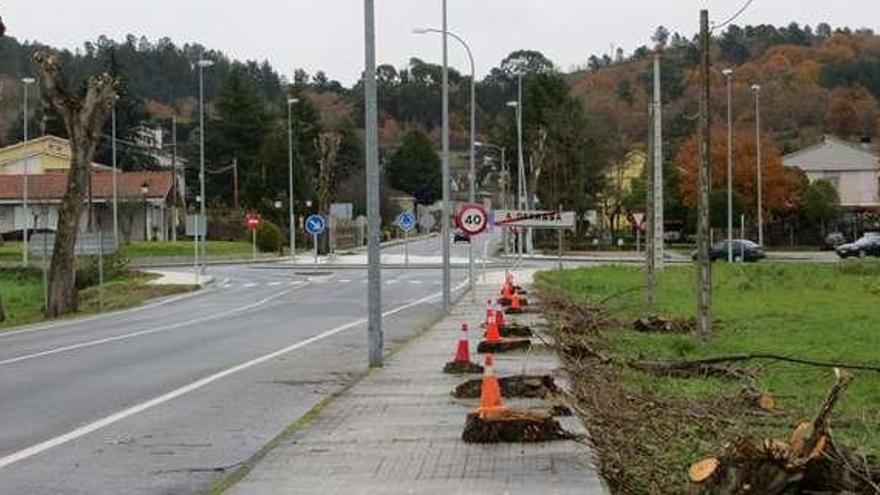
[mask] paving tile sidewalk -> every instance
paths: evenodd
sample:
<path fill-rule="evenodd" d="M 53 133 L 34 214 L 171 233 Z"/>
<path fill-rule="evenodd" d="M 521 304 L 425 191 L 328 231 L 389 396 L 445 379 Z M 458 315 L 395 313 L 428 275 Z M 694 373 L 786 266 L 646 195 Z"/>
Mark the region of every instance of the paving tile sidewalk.
<path fill-rule="evenodd" d="M 485 301 L 496 294 L 503 273 L 490 273 L 487 282 L 477 286 L 478 304 L 473 304 L 467 294 L 446 318 L 387 360 L 384 368 L 374 371 L 327 406 L 308 425 L 296 432 L 272 451 L 241 481 L 228 491 L 234 494 L 534 494 L 574 494 L 587 495 L 607 493 L 592 465 L 592 453 L 586 445 L 572 441 L 538 443 L 474 445 L 463 443 L 461 436 L 467 412 L 475 408 L 476 400 L 455 399 L 449 392 L 466 378 L 442 373 L 443 364 L 451 359 L 462 321 L 476 327 L 485 314 Z M 496 369 L 500 375 L 522 372 L 524 365 L 530 373 L 556 371 L 556 357 L 548 352 L 537 351 L 526 354 L 496 356 Z M 508 404 L 524 408 L 548 405 L 537 400 L 509 400 Z M 583 430 L 583 426 L 574 418 L 558 418 L 568 430 Z M 534 323 L 537 315 L 523 315 L 518 321 Z M 471 332 L 471 348 L 476 348 L 477 332 Z M 520 283 L 531 274 L 521 274 L 517 279 Z"/>

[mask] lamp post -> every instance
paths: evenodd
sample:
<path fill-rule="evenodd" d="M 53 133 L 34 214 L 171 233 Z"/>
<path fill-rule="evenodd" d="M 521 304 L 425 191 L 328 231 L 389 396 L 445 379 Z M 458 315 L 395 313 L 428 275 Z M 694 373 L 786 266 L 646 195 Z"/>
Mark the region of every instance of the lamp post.
<path fill-rule="evenodd" d="M 199 70 L 199 108 L 200 130 L 200 170 L 199 174 L 200 188 L 200 194 L 199 198 L 200 208 L 199 214 L 201 218 L 199 228 L 202 232 L 196 231 L 197 238 L 201 233 L 201 272 L 205 274 L 206 268 L 205 263 L 207 238 L 206 240 L 207 228 L 205 178 L 204 139 L 204 69 L 214 65 L 213 61 L 205 59 L 201 59 L 197 63 Z"/>
<path fill-rule="evenodd" d="M 448 312 L 451 307 L 450 238 L 450 219 L 451 215 L 450 192 L 450 142 L 449 103 L 448 52 L 447 0 L 442 0 L 442 138 L 442 213 L 441 224 L 442 246 L 442 306 L 444 312 Z"/>
<path fill-rule="evenodd" d="M 116 118 L 116 103 L 118 100 L 118 95 L 115 100 L 111 115 L 111 141 L 112 163 L 113 173 L 112 177 L 113 225 L 113 234 L 114 244 L 118 249 L 118 191 L 117 176 L 118 172 L 117 165 L 116 130 L 117 125 Z"/>
<path fill-rule="evenodd" d="M 23 236 L 23 245 L 22 258 L 23 266 L 27 268 L 28 262 L 28 247 L 29 219 L 28 196 L 29 190 L 28 171 L 28 158 L 25 154 L 23 169 L 23 217 L 24 221 Z M 23 89 L 23 147 L 26 147 L 28 140 L 28 90 L 29 86 L 35 83 L 35 79 L 31 77 L 22 77 Z"/>
<path fill-rule="evenodd" d="M 763 225 L 763 216 L 762 183 L 763 179 L 762 172 L 761 128 L 760 121 L 760 93 L 761 87 L 757 83 L 751 86 L 755 97 L 755 115 L 756 137 L 757 187 L 757 212 L 758 234 L 758 245 L 764 246 Z"/>
<path fill-rule="evenodd" d="M 148 212 L 148 208 L 147 197 L 149 190 L 148 184 L 144 182 L 141 186 L 142 201 L 144 213 L 144 240 L 149 242 Z"/>
<path fill-rule="evenodd" d="M 522 144 L 522 115 L 521 92 L 521 84 L 522 78 L 520 74 L 519 81 L 519 96 L 517 101 L 508 101 L 506 106 L 514 108 L 516 112 L 517 126 L 518 169 L 517 196 L 516 205 L 519 210 L 525 210 L 526 195 L 524 163 Z M 518 233 L 518 253 L 522 258 L 523 250 L 523 245 L 525 240 L 524 231 L 521 227 Z"/>
<path fill-rule="evenodd" d="M 475 158 L 476 139 L 475 132 L 476 125 L 475 118 L 476 113 L 475 108 L 476 99 L 475 94 L 476 89 L 475 80 L 475 66 L 472 52 L 468 44 L 461 37 L 454 33 L 446 30 L 445 34 L 459 42 L 463 47 L 467 53 L 470 64 L 471 81 L 470 94 L 470 144 L 469 157 L 470 161 L 469 166 L 469 201 L 472 205 L 476 200 L 476 181 Z M 469 242 L 468 247 L 469 286 L 472 297 L 475 301 L 474 280 L 474 269 L 473 244 Z M 416 34 L 426 34 L 431 33 L 444 34 L 444 30 L 429 28 L 417 28 L 412 31 Z"/>
<path fill-rule="evenodd" d="M 501 146 L 483 142 L 475 141 L 474 143 L 475 147 L 479 147 L 486 148 L 498 151 L 500 154 L 500 173 L 502 180 L 500 195 L 502 209 L 508 209 L 509 206 L 507 200 L 508 193 L 507 188 L 509 184 L 510 176 L 506 161 L 506 148 Z M 505 254 L 509 254 L 509 248 L 507 236 L 507 231 L 505 228 L 502 232 L 502 243 L 504 244 Z"/>
<path fill-rule="evenodd" d="M 732 131 L 732 81 L 733 69 L 723 69 L 722 74 L 726 77 L 727 85 L 727 110 L 728 132 L 727 181 L 727 210 L 728 244 L 727 248 L 728 262 L 733 262 L 733 201 L 732 186 L 733 180 L 732 176 L 733 172 Z"/>
<path fill-rule="evenodd" d="M 290 260 L 295 262 L 295 234 L 296 228 L 295 223 L 293 169 L 293 160 L 294 156 L 293 145 L 292 116 L 292 106 L 300 101 L 296 98 L 287 98 L 288 122 L 288 137 L 289 171 L 289 210 Z"/>

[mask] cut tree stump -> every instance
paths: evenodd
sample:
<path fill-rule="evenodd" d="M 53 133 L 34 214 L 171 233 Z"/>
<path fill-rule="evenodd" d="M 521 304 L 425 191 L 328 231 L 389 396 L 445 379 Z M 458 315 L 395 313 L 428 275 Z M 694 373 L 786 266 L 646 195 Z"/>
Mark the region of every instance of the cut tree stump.
<path fill-rule="evenodd" d="M 531 398 L 545 398 L 548 394 L 557 390 L 557 387 L 551 375 L 517 375 L 515 376 L 499 377 L 499 382 L 502 396 L 508 398 L 514 397 Z M 473 379 L 465 382 L 457 386 L 453 392 L 453 395 L 458 398 L 479 398 L 482 384 L 482 379 Z"/>
<path fill-rule="evenodd" d="M 453 374 L 473 374 L 482 373 L 484 370 L 483 366 L 472 362 L 464 362 L 452 361 L 446 363 L 443 370 L 444 373 Z"/>
<path fill-rule="evenodd" d="M 500 333 L 502 337 L 530 337 L 534 335 L 534 334 L 530 327 L 521 325 L 507 325 L 500 328 Z"/>
<path fill-rule="evenodd" d="M 479 412 L 468 413 L 462 439 L 468 443 L 528 442 L 539 442 L 574 438 L 573 435 L 563 429 L 560 425 L 549 413 L 543 412 L 507 410 L 485 418 L 480 417 Z"/>
<path fill-rule="evenodd" d="M 528 339 L 503 339 L 503 340 L 496 342 L 481 341 L 478 345 L 477 350 L 478 353 L 502 353 L 511 351 L 528 349 L 531 345 L 531 341 Z"/>

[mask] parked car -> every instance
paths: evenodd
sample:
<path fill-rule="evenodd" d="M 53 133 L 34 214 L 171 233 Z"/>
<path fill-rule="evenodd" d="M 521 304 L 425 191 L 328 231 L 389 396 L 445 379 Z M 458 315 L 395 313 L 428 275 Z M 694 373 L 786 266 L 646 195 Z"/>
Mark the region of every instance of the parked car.
<path fill-rule="evenodd" d="M 828 234 L 825 238 L 822 246 L 822 250 L 835 250 L 839 246 L 847 243 L 846 238 L 843 233 L 839 232 L 833 232 Z"/>
<path fill-rule="evenodd" d="M 840 258 L 871 256 L 880 257 L 880 236 L 866 235 L 852 243 L 848 243 L 837 246 L 835 250 Z"/>
<path fill-rule="evenodd" d="M 471 241 L 470 237 L 467 233 L 460 231 L 458 231 L 454 233 L 453 242 L 454 244 L 461 243 L 470 243 Z"/>
<path fill-rule="evenodd" d="M 738 261 L 755 262 L 766 257 L 765 253 L 762 247 L 752 241 L 745 239 L 734 239 L 732 242 L 732 248 L 733 260 Z M 729 243 L 726 239 L 715 243 L 710 248 L 710 259 L 711 261 L 728 259 L 728 247 Z M 695 251 L 691 259 L 697 260 L 697 254 Z"/>

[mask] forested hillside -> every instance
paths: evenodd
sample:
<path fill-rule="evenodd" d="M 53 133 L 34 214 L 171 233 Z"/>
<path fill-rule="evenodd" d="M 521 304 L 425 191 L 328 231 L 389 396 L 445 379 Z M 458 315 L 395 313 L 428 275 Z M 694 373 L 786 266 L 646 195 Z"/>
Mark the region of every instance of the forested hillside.
<path fill-rule="evenodd" d="M 216 63 L 205 71 L 205 93 L 208 104 L 207 159 L 211 168 L 219 171 L 236 160 L 242 177 L 244 205 L 262 208 L 284 195 L 287 157 L 287 97 L 301 99 L 293 108 L 298 194 L 311 195 L 318 181 L 321 134 L 339 134 L 339 149 L 331 173 L 335 192 L 357 196 L 362 156 L 363 95 L 360 82 L 348 89 L 324 73 L 281 75 L 267 62 L 239 61 L 197 44 L 178 45 L 166 38 L 156 41 L 130 36 L 119 42 L 102 37 L 73 52 L 60 52 L 69 77 L 78 80 L 102 70 L 117 74 L 123 82 L 123 98 L 118 105 L 121 138 L 130 141 L 132 128 L 144 121 L 170 130 L 172 116 L 177 117 L 180 156 L 196 159 L 198 75 L 192 64 L 203 57 Z M 697 101 L 697 53 L 694 39 L 659 27 L 651 37 L 653 46 L 585 58 L 584 71 L 564 75 L 539 51 L 514 51 L 477 83 L 477 138 L 508 149 L 508 159 L 516 159 L 514 112 L 506 103 L 516 97 L 518 75 L 524 78 L 525 159 L 538 202 L 555 205 L 561 202 L 581 212 L 595 207 L 597 193 L 613 194 L 603 180 L 606 170 L 622 162 L 631 150 L 646 148 L 648 94 L 652 91 L 651 63 L 655 52 L 661 55 L 669 215 L 686 222 L 692 213 L 687 190 L 687 160 L 696 127 Z M 865 143 L 877 135 L 880 92 L 880 38 L 868 30 L 835 29 L 824 23 L 813 28 L 792 23 L 788 26 L 729 26 L 712 40 L 712 118 L 718 134 L 727 122 L 724 68 L 733 68 L 733 110 L 736 136 L 743 136 L 742 146 L 754 148 L 754 103 L 751 85 L 760 84 L 769 171 L 773 170 L 782 154 L 818 141 L 824 132 Z M 422 130 L 431 140 L 411 139 L 406 142 L 438 147 L 440 121 L 441 67 L 415 58 L 405 67 L 379 66 L 380 141 L 387 160 L 408 134 Z M 0 38 L 0 145 L 21 139 L 20 76 L 33 73 L 31 57 L 41 46 Z M 451 70 L 452 148 L 465 152 L 468 142 L 469 77 Z M 787 214 L 780 205 L 797 203 L 803 188 L 780 178 L 781 190 L 767 192 L 778 215 Z M 228 173 L 209 176 L 209 195 L 214 202 L 232 204 Z M 123 146 L 123 168 L 148 168 L 154 165 L 135 146 Z M 64 133 L 56 119 L 37 108 L 31 126 L 41 132 Z M 436 196 L 421 183 L 409 183 L 407 177 L 392 177 L 395 188 L 427 198 Z M 737 198 L 747 204 L 754 182 L 742 181 Z M 744 174 L 752 153 L 744 149 L 737 157 Z M 99 160 L 108 161 L 109 146 L 99 148 Z M 492 168 L 481 168 L 479 177 L 491 177 Z"/>

